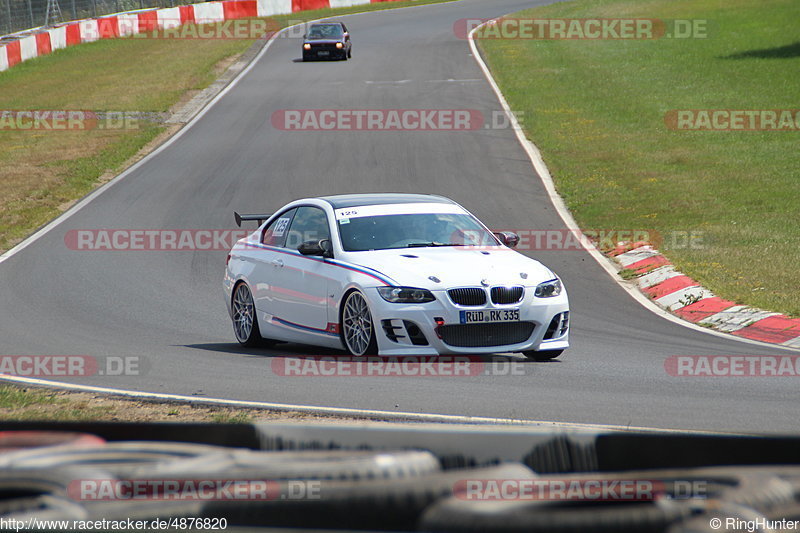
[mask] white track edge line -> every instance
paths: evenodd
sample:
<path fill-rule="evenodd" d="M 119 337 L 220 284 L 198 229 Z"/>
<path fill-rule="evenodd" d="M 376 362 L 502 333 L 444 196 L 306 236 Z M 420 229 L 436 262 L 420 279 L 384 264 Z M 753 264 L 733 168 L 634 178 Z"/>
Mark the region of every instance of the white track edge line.
<path fill-rule="evenodd" d="M 555 187 L 554 182 L 543 160 L 540 152 L 533 142 L 527 139 L 519 123 L 477 48 L 474 33 L 483 26 L 496 20 L 492 19 L 477 26 L 471 30 L 467 37 L 472 54 L 492 88 L 510 122 L 515 131 L 518 140 L 527 154 L 535 170 L 539 176 L 547 192 L 551 202 L 569 230 L 581 231 Z M 739 337 L 703 327 L 679 318 L 660 307 L 648 298 L 635 287 L 624 282 L 618 276 L 615 264 L 594 247 L 587 244 L 584 239 L 578 239 L 584 248 L 611 277 L 622 288 L 635 300 L 651 312 L 674 323 L 690 329 L 723 338 L 757 346 L 774 348 L 794 352 L 799 350 L 790 347 Z"/>
<path fill-rule="evenodd" d="M 528 426 L 547 427 L 568 430 L 621 431 L 636 432 L 659 432 L 689 434 L 700 434 L 741 435 L 740 433 L 697 430 L 596 424 L 546 421 L 426 413 L 400 412 L 353 408 L 343 408 L 238 400 L 136 391 L 60 382 L 20 376 L 0 375 L 0 381 L 86 392 L 92 392 L 144 399 L 181 402 L 193 404 L 206 404 L 246 408 L 269 409 L 280 411 L 294 411 L 322 415 L 404 421 L 450 423 L 456 424 L 506 426 Z"/>

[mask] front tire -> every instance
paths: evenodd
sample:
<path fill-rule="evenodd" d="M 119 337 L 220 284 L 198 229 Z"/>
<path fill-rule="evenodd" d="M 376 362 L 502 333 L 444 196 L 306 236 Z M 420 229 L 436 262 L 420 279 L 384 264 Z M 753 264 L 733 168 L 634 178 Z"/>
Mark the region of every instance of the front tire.
<path fill-rule="evenodd" d="M 248 347 L 253 347 L 266 345 L 270 342 L 261 337 L 256 315 L 256 312 L 251 290 L 246 283 L 241 282 L 234 288 L 232 299 L 232 316 L 234 332 L 237 340 L 241 345 Z"/>
<path fill-rule="evenodd" d="M 358 291 L 353 291 L 347 295 L 342 308 L 341 327 L 342 342 L 348 352 L 352 355 L 356 356 L 373 355 L 377 353 L 377 343 L 374 325 L 366 298 Z"/>
<path fill-rule="evenodd" d="M 541 351 L 527 351 L 522 354 L 529 359 L 540 362 L 547 361 L 551 360 L 556 358 L 563 353 L 564 350 L 545 350 Z"/>

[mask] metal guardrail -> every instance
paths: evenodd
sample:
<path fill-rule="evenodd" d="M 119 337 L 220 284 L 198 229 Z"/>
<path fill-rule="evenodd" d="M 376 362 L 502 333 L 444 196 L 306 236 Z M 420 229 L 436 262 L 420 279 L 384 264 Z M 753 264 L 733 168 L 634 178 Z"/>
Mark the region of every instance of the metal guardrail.
<path fill-rule="evenodd" d="M 120 12 L 150 8 L 163 8 L 194 3 L 198 0 L 0 0 L 0 37 L 33 28 L 52 25 L 73 20 L 77 20 L 96 17 Z"/>

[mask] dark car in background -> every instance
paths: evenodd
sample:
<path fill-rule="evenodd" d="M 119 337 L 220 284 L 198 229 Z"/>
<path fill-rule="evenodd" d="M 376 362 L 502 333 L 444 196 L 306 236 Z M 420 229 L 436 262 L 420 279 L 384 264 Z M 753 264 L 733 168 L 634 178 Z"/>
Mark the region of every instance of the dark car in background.
<path fill-rule="evenodd" d="M 349 33 L 345 25 L 340 22 L 322 22 L 309 25 L 308 32 L 304 35 L 303 52 L 303 61 L 319 59 L 340 59 L 345 60 L 352 56 L 351 51 L 352 46 Z"/>

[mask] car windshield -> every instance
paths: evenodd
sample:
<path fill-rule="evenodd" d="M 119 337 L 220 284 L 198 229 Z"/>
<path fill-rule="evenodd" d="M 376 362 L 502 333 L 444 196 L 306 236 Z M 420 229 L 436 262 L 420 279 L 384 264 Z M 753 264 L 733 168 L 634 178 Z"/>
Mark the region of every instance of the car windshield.
<path fill-rule="evenodd" d="M 343 249 L 347 251 L 360 251 L 405 248 L 445 246 L 499 246 L 498 240 L 473 217 L 467 214 L 441 213 L 415 213 L 357 217 L 340 219 L 338 223 Z"/>
<path fill-rule="evenodd" d="M 343 37 L 343 30 L 341 26 L 337 24 L 322 24 L 318 25 L 312 25 L 307 34 L 307 39 L 337 39 Z"/>

